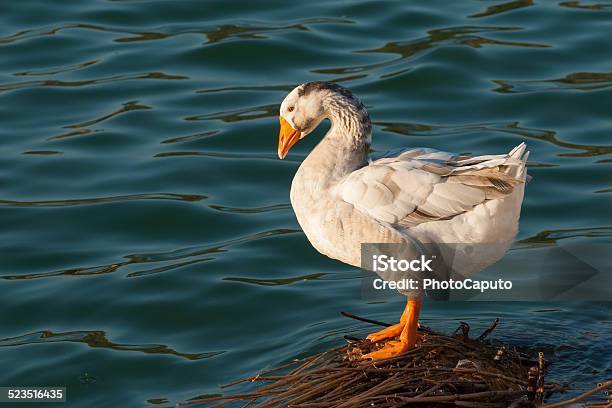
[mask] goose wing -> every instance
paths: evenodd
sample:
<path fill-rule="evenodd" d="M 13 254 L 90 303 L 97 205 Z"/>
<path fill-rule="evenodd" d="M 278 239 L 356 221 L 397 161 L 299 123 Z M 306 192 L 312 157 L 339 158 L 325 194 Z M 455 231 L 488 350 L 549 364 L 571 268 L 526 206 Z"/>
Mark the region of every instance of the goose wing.
<path fill-rule="evenodd" d="M 452 218 L 471 209 L 487 200 L 500 198 L 512 193 L 514 187 L 525 181 L 525 165 L 528 154 L 524 154 L 526 145 L 521 144 L 506 155 L 463 156 L 427 149 L 415 149 L 398 152 L 392 157 L 385 156 L 350 174 L 338 184 L 337 191 L 342 200 L 353 205 L 356 209 L 381 222 L 409 227 L 430 221 Z"/>

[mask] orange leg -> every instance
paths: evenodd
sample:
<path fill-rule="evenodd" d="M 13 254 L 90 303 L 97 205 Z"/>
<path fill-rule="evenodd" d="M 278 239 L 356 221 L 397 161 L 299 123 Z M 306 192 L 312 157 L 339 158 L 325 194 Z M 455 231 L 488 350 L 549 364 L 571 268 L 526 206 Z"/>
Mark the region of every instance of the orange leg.
<path fill-rule="evenodd" d="M 379 360 L 394 357 L 414 348 L 417 340 L 417 334 L 418 322 L 422 301 L 419 297 L 415 299 L 408 299 L 407 304 L 399 324 L 395 325 L 376 333 L 370 335 L 367 337 L 373 341 L 371 336 L 376 339 L 383 339 L 382 333 L 388 330 L 386 334 L 397 332 L 397 325 L 400 329 L 399 336 L 399 341 L 388 341 L 383 348 L 367 354 L 362 357 L 364 359 Z M 388 337 L 395 337 L 396 335 Z"/>
<path fill-rule="evenodd" d="M 367 339 L 375 343 L 379 342 L 386 339 L 396 337 L 400 335 L 405 326 L 406 321 L 408 317 L 409 306 L 409 302 L 407 301 L 405 308 L 400 318 L 400 323 L 390 326 L 377 332 L 371 333 L 367 336 Z"/>

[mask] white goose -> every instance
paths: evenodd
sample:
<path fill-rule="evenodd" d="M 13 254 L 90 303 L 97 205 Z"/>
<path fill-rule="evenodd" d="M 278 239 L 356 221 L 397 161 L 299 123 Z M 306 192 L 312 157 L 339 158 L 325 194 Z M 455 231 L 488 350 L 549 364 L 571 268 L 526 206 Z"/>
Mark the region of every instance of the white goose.
<path fill-rule="evenodd" d="M 435 243 L 494 244 L 501 249 L 485 256 L 476 252 L 464 255 L 463 263 L 473 270 L 480 270 L 501 258 L 518 231 L 518 222 L 527 174 L 525 167 L 528 155 L 524 142 L 507 154 L 470 157 L 423 148 L 396 151 L 379 160 L 368 161 L 368 152 L 371 142 L 371 124 L 369 115 L 362 102 L 348 90 L 336 84 L 324 82 L 310 82 L 297 87 L 289 93 L 280 106 L 279 158 L 283 159 L 296 142 L 310 133 L 326 118 L 331 120 L 330 130 L 299 167 L 291 186 L 291 202 L 299 223 L 312 245 L 321 253 L 331 258 L 359 267 L 361 262 L 361 243 L 412 243 L 416 240 Z M 400 341 L 388 341 L 383 348 L 363 356 L 373 360 L 393 357 L 414 347 L 417 340 L 417 325 L 422 301 L 420 296 L 408 298 L 400 323 L 367 336 L 373 343 L 398 336 Z"/>

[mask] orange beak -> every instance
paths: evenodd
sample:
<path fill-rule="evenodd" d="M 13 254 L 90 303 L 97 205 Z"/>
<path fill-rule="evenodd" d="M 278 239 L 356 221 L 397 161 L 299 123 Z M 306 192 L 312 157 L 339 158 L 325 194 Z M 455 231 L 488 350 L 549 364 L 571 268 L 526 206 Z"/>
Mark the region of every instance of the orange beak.
<path fill-rule="evenodd" d="M 291 147 L 299 140 L 301 136 L 301 132 L 296 130 L 292 128 L 290 124 L 281 116 L 279 118 L 280 124 L 280 128 L 278 150 L 278 155 L 281 160 L 285 158 Z"/>

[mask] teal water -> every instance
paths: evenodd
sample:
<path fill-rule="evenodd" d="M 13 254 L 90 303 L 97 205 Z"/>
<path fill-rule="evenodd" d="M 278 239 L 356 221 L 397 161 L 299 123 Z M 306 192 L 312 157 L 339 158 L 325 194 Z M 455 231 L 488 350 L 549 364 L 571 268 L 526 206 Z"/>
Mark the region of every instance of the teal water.
<path fill-rule="evenodd" d="M 378 151 L 407 146 L 423 146 L 474 154 L 503 153 L 524 140 L 529 144 L 532 181 L 527 187 L 519 238 L 527 243 L 610 243 L 612 235 L 612 40 L 612 3 L 602 1 L 548 1 L 378 2 L 66 1 L 0 2 L 0 385 L 55 385 L 68 387 L 68 407 L 165 407 L 200 395 L 220 392 L 218 385 L 343 342 L 343 334 L 364 335 L 370 327 L 338 316 L 342 309 L 382 320 L 396 320 L 403 306 L 397 301 L 369 303 L 361 299 L 359 274 L 351 268 L 317 254 L 300 231 L 287 198 L 292 175 L 324 129 L 295 146 L 286 161 L 276 159 L 277 107 L 290 89 L 307 80 L 334 80 L 353 90 L 367 104 L 374 122 L 374 146 Z M 452 330 L 464 319 L 478 332 L 497 316 L 503 321 L 493 336 L 498 340 L 547 352 L 553 361 L 549 379 L 571 383 L 573 396 L 612 376 L 612 309 L 609 303 L 429 303 L 423 308 L 423 323 L 439 330 Z"/>

